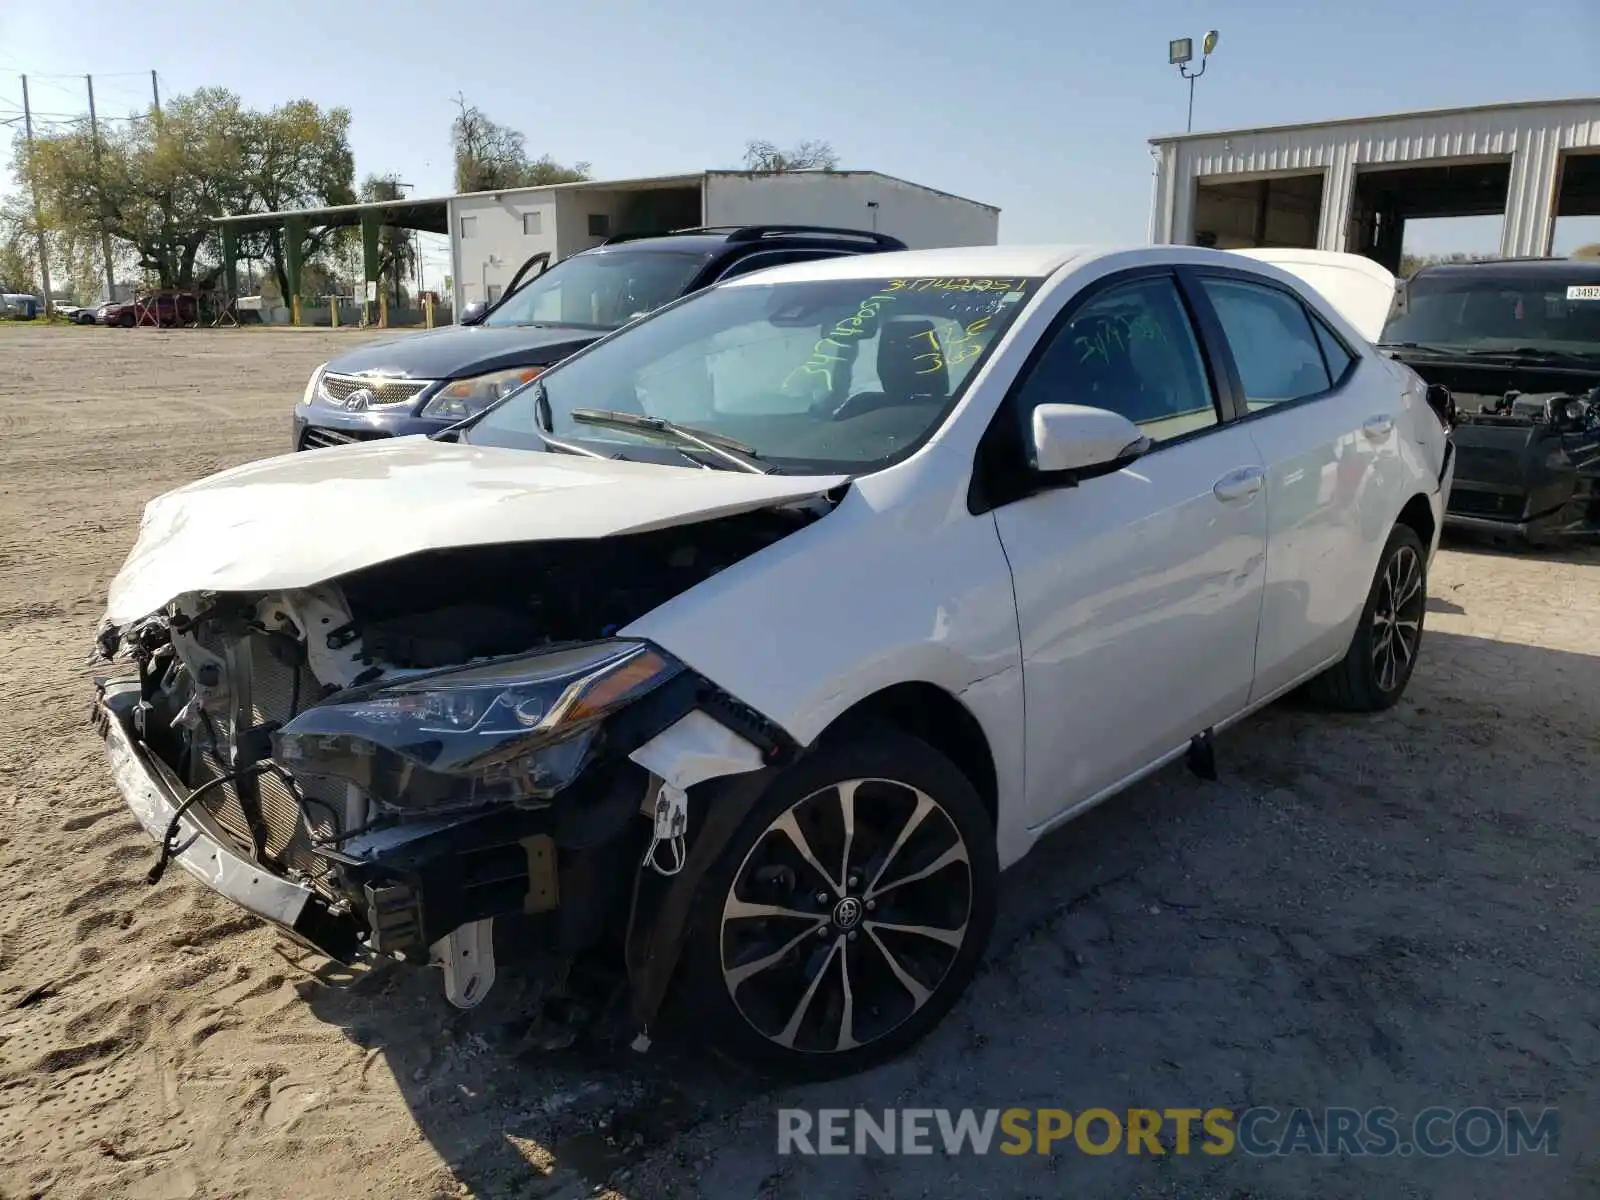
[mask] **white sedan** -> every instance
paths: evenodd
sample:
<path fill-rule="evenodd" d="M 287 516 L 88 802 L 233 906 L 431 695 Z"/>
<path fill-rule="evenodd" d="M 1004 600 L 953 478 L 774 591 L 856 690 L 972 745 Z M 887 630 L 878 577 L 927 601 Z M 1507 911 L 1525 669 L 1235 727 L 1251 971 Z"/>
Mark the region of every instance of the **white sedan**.
<path fill-rule="evenodd" d="M 758 1069 L 811 1077 L 852 1072 L 906 1049 L 956 1003 L 986 949 L 1001 874 L 1045 833 L 1178 757 L 1207 773 L 1214 733 L 1304 682 L 1340 708 L 1375 712 L 1399 701 L 1421 650 L 1427 579 L 1451 478 L 1451 439 L 1419 378 L 1372 347 L 1394 280 L 1367 260 L 1307 252 L 987 247 L 833 258 L 761 271 L 688 297 L 596 343 L 444 437 L 385 440 L 275 458 L 229 470 L 151 501 L 97 639 L 106 659 L 132 654 L 141 679 L 99 682 L 98 714 L 119 788 L 160 847 L 151 882 L 171 863 L 334 958 L 386 955 L 439 966 L 451 1002 L 473 1007 L 494 984 L 496 939 L 539 937 L 565 956 L 601 952 L 627 972 L 639 1032 L 686 1012 L 692 1034 Z"/>

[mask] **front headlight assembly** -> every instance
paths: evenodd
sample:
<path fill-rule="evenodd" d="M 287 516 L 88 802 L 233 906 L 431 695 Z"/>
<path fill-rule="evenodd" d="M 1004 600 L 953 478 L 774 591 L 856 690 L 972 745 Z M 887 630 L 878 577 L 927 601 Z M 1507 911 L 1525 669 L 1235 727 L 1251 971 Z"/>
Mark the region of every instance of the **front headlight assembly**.
<path fill-rule="evenodd" d="M 519 367 L 448 382 L 424 407 L 420 416 L 461 420 L 475 415 L 539 376 L 545 367 Z"/>
<path fill-rule="evenodd" d="M 326 362 L 317 367 L 312 373 L 305 388 L 301 402 L 302 406 L 309 406 L 318 398 L 320 385 L 330 363 Z"/>
<path fill-rule="evenodd" d="M 496 803 L 545 800 L 572 782 L 586 765 L 602 721 L 676 676 L 684 669 L 674 658 L 644 642 L 609 640 L 423 675 L 375 686 L 306 710 L 273 734 L 274 757 L 292 772 L 351 782 L 375 800 L 410 813 L 452 811 Z"/>

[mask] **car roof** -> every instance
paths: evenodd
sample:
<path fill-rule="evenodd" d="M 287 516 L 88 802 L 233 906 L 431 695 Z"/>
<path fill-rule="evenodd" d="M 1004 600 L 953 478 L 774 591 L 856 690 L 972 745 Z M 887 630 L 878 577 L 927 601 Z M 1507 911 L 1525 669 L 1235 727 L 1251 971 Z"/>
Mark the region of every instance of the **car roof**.
<path fill-rule="evenodd" d="M 987 245 L 890 252 L 881 254 L 826 259 L 776 267 L 728 282 L 725 286 L 736 286 L 748 282 L 763 283 L 890 276 L 945 277 L 1045 277 L 1072 261 L 1115 252 L 1115 248 L 1075 245 Z"/>
<path fill-rule="evenodd" d="M 692 253 L 706 255 L 722 252 L 749 252 L 777 248 L 837 248 L 847 253 L 902 249 L 903 243 L 888 236 L 865 230 L 817 226 L 789 225 L 752 225 L 696 228 L 656 234 L 616 235 L 599 246 L 580 252 L 584 254 L 603 254 L 635 251 Z"/>

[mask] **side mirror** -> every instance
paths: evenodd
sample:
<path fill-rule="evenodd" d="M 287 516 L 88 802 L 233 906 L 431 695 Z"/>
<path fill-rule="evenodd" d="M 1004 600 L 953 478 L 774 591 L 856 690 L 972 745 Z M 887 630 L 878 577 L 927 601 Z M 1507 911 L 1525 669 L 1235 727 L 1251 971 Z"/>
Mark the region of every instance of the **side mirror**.
<path fill-rule="evenodd" d="M 1131 421 L 1119 414 L 1105 409 L 1069 404 L 1041 404 L 1033 409 L 1029 434 L 1028 458 L 1033 469 L 1042 474 L 1070 473 L 1076 479 L 1111 473 L 1134 461 L 1150 449 L 1151 441 Z"/>
<path fill-rule="evenodd" d="M 482 300 L 475 300 L 468 303 L 463 307 L 459 323 L 466 324 L 473 323 L 482 317 L 487 310 L 489 304 Z"/>

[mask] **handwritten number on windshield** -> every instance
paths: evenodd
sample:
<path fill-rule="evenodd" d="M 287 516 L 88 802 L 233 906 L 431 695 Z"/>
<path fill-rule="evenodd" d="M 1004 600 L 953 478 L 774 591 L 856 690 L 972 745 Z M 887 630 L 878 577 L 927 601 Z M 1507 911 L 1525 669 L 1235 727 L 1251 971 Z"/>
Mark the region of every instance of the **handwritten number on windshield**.
<path fill-rule="evenodd" d="M 890 281 L 886 289 L 891 292 L 902 291 L 920 292 L 925 291 L 958 292 L 1009 292 L 1023 287 L 1023 280 L 960 277 L 956 278 L 934 278 L 900 279 Z"/>
<path fill-rule="evenodd" d="M 867 327 L 877 315 L 883 303 L 894 299 L 894 295 L 877 293 L 863 301 L 854 314 L 839 321 L 822 340 L 815 343 L 811 355 L 784 380 L 781 387 L 787 389 L 797 376 L 806 375 L 820 377 L 830 394 L 834 387 L 833 366 L 846 357 L 846 347 L 850 340 L 864 336 Z"/>

